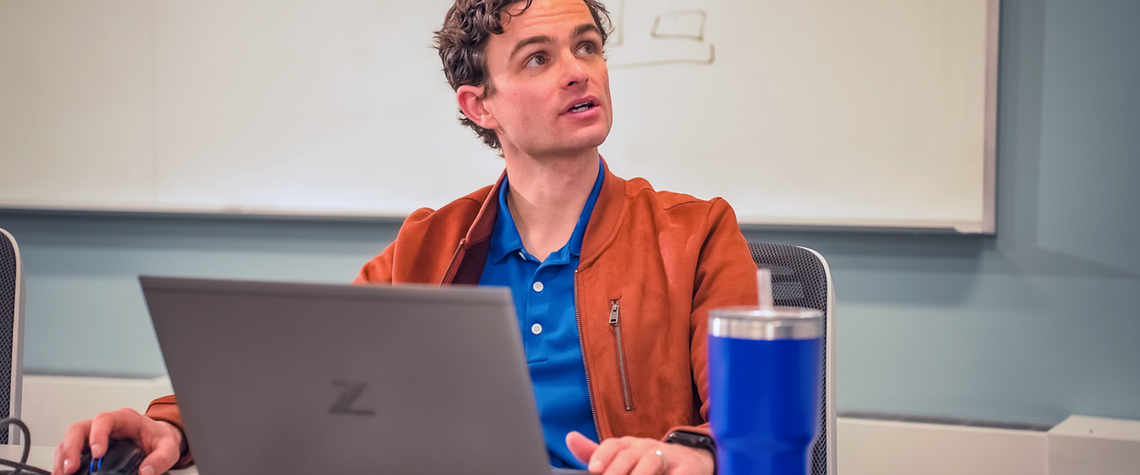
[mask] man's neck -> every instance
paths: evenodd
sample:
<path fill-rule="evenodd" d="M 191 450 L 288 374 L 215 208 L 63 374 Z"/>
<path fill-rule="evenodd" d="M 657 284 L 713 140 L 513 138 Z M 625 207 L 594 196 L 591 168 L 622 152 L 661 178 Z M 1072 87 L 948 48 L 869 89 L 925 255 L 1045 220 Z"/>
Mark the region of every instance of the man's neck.
<path fill-rule="evenodd" d="M 599 160 L 596 147 L 571 156 L 537 158 L 511 153 L 504 154 L 510 183 L 508 198 L 510 209 L 526 250 L 541 260 L 568 243 L 598 175 Z"/>

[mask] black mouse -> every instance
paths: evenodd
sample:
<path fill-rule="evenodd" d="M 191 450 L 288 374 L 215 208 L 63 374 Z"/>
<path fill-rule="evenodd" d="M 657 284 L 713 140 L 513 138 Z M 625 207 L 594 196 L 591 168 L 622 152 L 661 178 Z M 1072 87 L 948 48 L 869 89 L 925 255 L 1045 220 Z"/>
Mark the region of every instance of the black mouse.
<path fill-rule="evenodd" d="M 85 448 L 82 453 L 79 468 L 75 475 L 137 475 L 139 466 L 146 455 L 143 450 L 128 440 L 110 440 L 107 451 L 102 458 L 92 459 L 89 449 Z"/>

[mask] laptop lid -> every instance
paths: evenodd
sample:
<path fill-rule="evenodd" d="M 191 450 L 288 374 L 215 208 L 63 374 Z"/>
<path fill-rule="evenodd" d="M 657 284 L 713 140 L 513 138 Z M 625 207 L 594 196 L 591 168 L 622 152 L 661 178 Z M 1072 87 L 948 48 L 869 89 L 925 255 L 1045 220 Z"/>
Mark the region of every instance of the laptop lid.
<path fill-rule="evenodd" d="M 306 473 L 374 474 L 549 474 L 550 470 L 509 290 L 504 288 L 449 286 L 359 286 L 144 277 L 140 279 L 198 468 L 203 475 Z"/>

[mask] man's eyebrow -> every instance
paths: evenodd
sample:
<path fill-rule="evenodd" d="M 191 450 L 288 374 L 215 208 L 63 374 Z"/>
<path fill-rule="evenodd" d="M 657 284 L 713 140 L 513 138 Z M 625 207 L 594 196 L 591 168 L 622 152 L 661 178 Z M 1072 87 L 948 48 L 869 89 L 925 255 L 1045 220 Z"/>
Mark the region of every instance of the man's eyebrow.
<path fill-rule="evenodd" d="M 573 37 L 578 37 L 590 32 L 597 33 L 600 37 L 601 32 L 597 26 L 593 23 L 583 23 L 574 30 Z"/>
<path fill-rule="evenodd" d="M 548 35 L 536 35 L 522 40 L 516 44 L 508 58 L 508 60 L 514 57 L 519 51 L 527 46 L 534 44 L 547 43 L 552 43 L 555 41 L 553 37 Z"/>

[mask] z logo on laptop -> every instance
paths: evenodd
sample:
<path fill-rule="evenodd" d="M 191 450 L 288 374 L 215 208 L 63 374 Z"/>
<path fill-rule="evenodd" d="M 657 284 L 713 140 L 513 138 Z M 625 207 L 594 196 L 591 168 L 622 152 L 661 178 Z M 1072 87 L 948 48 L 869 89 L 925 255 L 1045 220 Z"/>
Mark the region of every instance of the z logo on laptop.
<path fill-rule="evenodd" d="M 333 387 L 344 388 L 339 398 L 329 410 L 329 414 L 342 414 L 357 415 L 374 416 L 374 411 L 367 409 L 352 408 L 352 405 L 364 390 L 367 383 L 359 382 L 333 381 Z"/>

